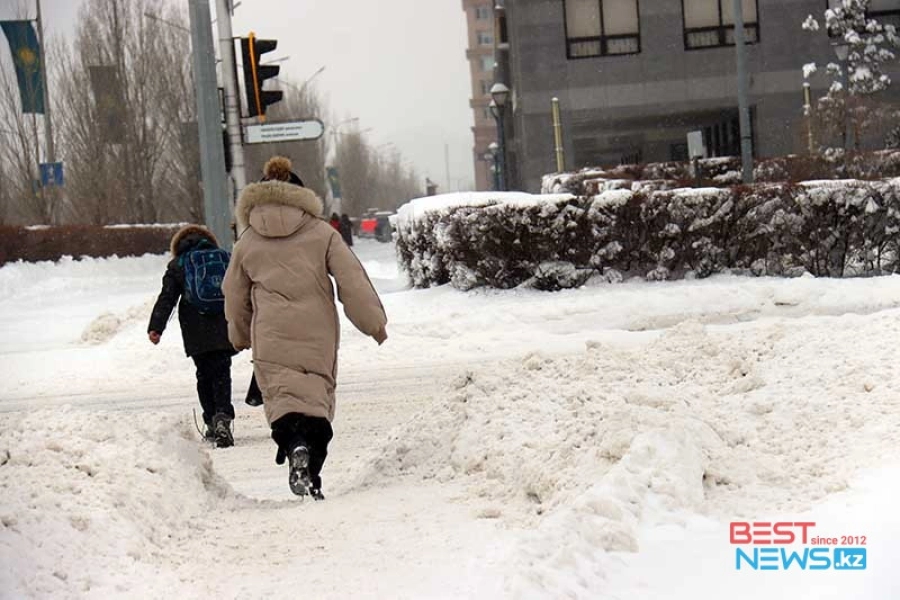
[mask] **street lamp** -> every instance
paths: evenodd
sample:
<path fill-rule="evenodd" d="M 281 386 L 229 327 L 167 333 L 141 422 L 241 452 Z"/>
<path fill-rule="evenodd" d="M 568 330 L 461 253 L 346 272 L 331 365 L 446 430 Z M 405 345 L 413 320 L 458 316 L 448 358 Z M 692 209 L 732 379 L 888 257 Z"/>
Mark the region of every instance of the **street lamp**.
<path fill-rule="evenodd" d="M 846 41 L 842 40 L 832 44 L 835 54 L 841 64 L 842 82 L 844 94 L 844 113 L 842 137 L 844 151 L 848 150 L 849 140 L 849 126 L 848 122 L 849 116 L 849 104 L 850 96 L 848 66 L 848 59 L 850 50 L 850 46 Z"/>
<path fill-rule="evenodd" d="M 169 21 L 154 14 L 149 12 L 145 12 L 144 16 L 148 18 L 162 23 L 168 26 L 185 32 L 190 33 L 191 31 L 190 29 L 179 24 Z"/>
<path fill-rule="evenodd" d="M 504 83 L 496 82 L 491 88 L 490 93 L 492 100 L 489 106 L 491 112 L 497 122 L 499 148 L 497 164 L 498 170 L 498 189 L 501 191 L 506 191 L 507 186 L 505 134 L 505 110 L 510 92 L 509 88 Z"/>
<path fill-rule="evenodd" d="M 286 61 L 290 59 L 290 55 L 287 55 L 282 57 L 274 59 L 259 63 L 261 65 L 268 65 Z"/>
<path fill-rule="evenodd" d="M 325 66 L 323 65 L 300 85 L 295 84 L 287 80 L 281 79 L 275 79 L 280 83 L 291 87 L 299 92 L 303 92 L 310 83 L 321 73 L 325 70 Z M 277 60 L 285 60 L 290 57 L 285 57 Z M 269 62 L 275 62 L 274 60 Z"/>
<path fill-rule="evenodd" d="M 490 90 L 490 94 L 492 98 L 501 109 L 506 105 L 510 92 L 509 88 L 502 83 L 495 83 Z"/>

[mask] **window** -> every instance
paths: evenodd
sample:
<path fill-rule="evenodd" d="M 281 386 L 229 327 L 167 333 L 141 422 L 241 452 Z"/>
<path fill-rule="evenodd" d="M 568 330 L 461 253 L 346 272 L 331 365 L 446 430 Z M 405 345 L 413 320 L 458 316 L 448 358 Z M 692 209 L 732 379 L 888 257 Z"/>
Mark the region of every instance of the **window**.
<path fill-rule="evenodd" d="M 492 86 L 492 82 L 488 80 L 480 80 L 481 95 L 490 95 L 490 90 Z"/>
<path fill-rule="evenodd" d="M 492 33 L 480 31 L 477 34 L 477 39 L 478 45 L 487 46 L 492 46 L 494 41 Z"/>
<path fill-rule="evenodd" d="M 867 12 L 870 16 L 875 17 L 887 14 L 896 14 L 900 13 L 900 1 L 896 0 L 870 0 Z M 828 0 L 827 4 L 828 8 L 835 8 L 841 5 L 842 0 Z"/>
<path fill-rule="evenodd" d="M 496 26 L 497 35 L 499 42 L 499 44 L 503 45 L 508 44 L 507 22 L 505 12 L 501 12 L 497 21 Z"/>
<path fill-rule="evenodd" d="M 476 20 L 489 20 L 492 15 L 492 9 L 488 6 L 480 6 L 476 8 Z"/>
<path fill-rule="evenodd" d="M 495 61 L 493 55 L 485 55 L 481 57 L 481 68 L 482 72 L 489 72 L 494 69 Z"/>
<path fill-rule="evenodd" d="M 601 56 L 633 54 L 640 52 L 640 34 L 638 0 L 564 0 L 564 4 L 567 46 L 567 57 L 571 59 Z"/>
<path fill-rule="evenodd" d="M 682 0 L 683 4 L 685 48 L 689 49 L 729 46 L 734 46 L 734 13 L 732 0 Z M 759 33 L 757 0 L 742 0 L 742 7 L 745 35 L 745 42 L 749 44 L 759 42 Z"/>
<path fill-rule="evenodd" d="M 643 163 L 642 156 L 642 151 L 638 149 L 622 155 L 619 162 L 620 165 L 637 165 Z"/>
<path fill-rule="evenodd" d="M 900 13 L 900 1 L 896 0 L 870 0 L 868 11 L 872 16 L 876 16 L 880 14 L 895 14 Z"/>

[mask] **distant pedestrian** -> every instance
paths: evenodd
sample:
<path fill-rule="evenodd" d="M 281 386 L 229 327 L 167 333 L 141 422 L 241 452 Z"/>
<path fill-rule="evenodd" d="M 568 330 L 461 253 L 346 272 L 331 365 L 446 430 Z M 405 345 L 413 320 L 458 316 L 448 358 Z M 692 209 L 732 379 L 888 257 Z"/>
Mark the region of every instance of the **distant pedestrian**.
<path fill-rule="evenodd" d="M 387 340 L 385 312 L 377 294 L 360 262 L 337 233 L 321 218 L 322 202 L 311 190 L 289 183 L 290 161 L 276 156 L 266 165 L 267 181 L 248 185 L 241 194 L 235 211 L 240 233 L 223 285 L 230 340 L 237 349 L 252 348 L 254 373 L 265 400 L 264 408 L 277 449 L 276 462 L 282 464 L 289 459 L 289 484 L 293 494 L 323 500 L 321 472 L 333 434 L 337 361 L 340 332 L 332 276 L 346 315 L 357 328 L 380 344 Z"/>
<path fill-rule="evenodd" d="M 218 243 L 212 232 L 200 225 L 187 225 L 174 234 L 170 246 L 172 258 L 163 277 L 162 289 L 153 308 L 148 328 L 148 337 L 154 345 L 158 344 L 172 312 L 177 304 L 180 325 L 185 354 L 193 359 L 196 367 L 197 389 L 205 430 L 204 437 L 219 447 L 230 447 L 234 444 L 231 426 L 235 415 L 231 400 L 231 361 L 235 351 L 229 340 L 224 310 L 224 299 L 220 287 L 228 262 L 228 253 L 218 248 Z"/>
<path fill-rule="evenodd" d="M 345 213 L 340 216 L 340 222 L 339 231 L 345 243 L 349 246 L 353 247 L 353 225 L 348 215 Z"/>
<path fill-rule="evenodd" d="M 332 213 L 329 223 L 336 231 L 340 231 L 340 219 L 337 213 Z"/>

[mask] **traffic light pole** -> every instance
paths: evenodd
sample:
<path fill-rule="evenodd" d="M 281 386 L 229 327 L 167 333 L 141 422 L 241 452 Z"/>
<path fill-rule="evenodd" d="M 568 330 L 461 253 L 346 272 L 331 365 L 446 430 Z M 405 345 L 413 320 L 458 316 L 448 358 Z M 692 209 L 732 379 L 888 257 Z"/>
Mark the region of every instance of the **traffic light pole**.
<path fill-rule="evenodd" d="M 232 203 L 228 201 L 225 165 L 215 64 L 215 55 L 210 12 L 209 0 L 190 0 L 189 9 L 195 87 L 198 119 L 198 125 L 204 204 L 204 221 L 226 249 L 230 249 L 233 238 L 230 228 Z"/>
<path fill-rule="evenodd" d="M 235 63 L 233 33 L 231 19 L 232 13 L 230 0 L 216 0 L 217 25 L 219 37 L 222 77 L 224 84 L 224 94 L 226 126 L 232 159 L 232 169 L 231 173 L 234 184 L 234 195 L 236 199 L 246 185 L 246 176 L 242 146 L 241 115 L 238 94 Z"/>

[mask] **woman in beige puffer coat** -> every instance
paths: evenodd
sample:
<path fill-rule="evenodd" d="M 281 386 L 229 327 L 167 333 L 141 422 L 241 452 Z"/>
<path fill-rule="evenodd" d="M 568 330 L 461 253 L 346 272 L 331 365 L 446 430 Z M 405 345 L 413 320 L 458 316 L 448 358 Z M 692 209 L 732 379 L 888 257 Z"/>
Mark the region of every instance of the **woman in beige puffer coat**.
<path fill-rule="evenodd" d="M 277 462 L 290 458 L 290 485 L 293 493 L 322 499 L 320 473 L 332 434 L 331 423 L 335 415 L 335 392 L 340 329 L 331 276 L 337 284 L 337 295 L 349 320 L 361 331 L 381 344 L 387 339 L 385 310 L 361 263 L 343 241 L 340 234 L 321 218 L 322 202 L 291 172 L 289 160 L 277 156 L 266 164 L 264 181 L 246 186 L 235 209 L 239 236 L 223 284 L 229 337 L 236 350 L 252 348 L 255 375 L 265 401 L 266 416 L 279 449 Z"/>

